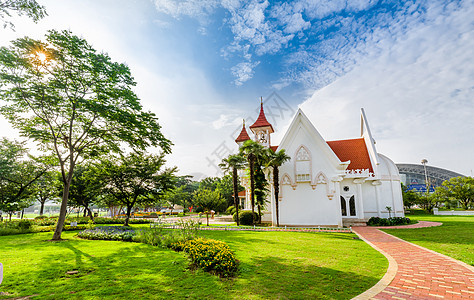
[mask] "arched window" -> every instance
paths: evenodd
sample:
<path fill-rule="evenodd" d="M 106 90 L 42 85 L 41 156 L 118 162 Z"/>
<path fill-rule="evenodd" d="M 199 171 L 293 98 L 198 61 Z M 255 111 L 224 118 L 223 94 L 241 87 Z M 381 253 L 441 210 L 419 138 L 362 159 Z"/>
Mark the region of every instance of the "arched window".
<path fill-rule="evenodd" d="M 349 204 L 350 216 L 356 216 L 356 212 L 355 201 L 354 195 L 353 197 L 352 195 L 349 201 Z"/>
<path fill-rule="evenodd" d="M 341 210 L 342 216 L 347 216 L 346 201 L 344 198 L 344 197 L 341 196 L 340 198 L 341 202 Z"/>
<path fill-rule="evenodd" d="M 304 146 L 301 146 L 297 152 L 296 155 L 295 165 L 296 177 L 296 181 L 299 182 L 311 181 L 311 157 L 310 155 Z"/>

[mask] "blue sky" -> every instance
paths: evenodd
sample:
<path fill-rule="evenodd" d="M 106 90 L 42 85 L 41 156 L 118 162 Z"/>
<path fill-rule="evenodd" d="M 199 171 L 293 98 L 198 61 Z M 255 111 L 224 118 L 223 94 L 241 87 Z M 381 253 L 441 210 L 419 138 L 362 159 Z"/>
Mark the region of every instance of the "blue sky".
<path fill-rule="evenodd" d="M 474 166 L 473 118 L 474 112 L 474 62 L 472 56 L 474 36 L 474 5 L 472 1 L 340 1 L 312 1 L 306 0 L 282 2 L 222 0 L 187 0 L 181 1 L 159 0 L 81 0 L 39 0 L 47 9 L 49 16 L 35 24 L 27 19 L 14 19 L 16 31 L 1 29 L 0 45 L 7 45 L 9 40 L 25 35 L 41 38 L 47 29 L 69 29 L 87 39 L 96 49 L 108 52 L 112 59 L 129 65 L 138 84 L 136 90 L 145 108 L 154 112 L 159 116 L 164 132 L 175 144 L 169 163 L 178 166 L 182 173 L 216 174 L 215 164 L 224 153 L 237 150 L 232 137 L 244 117 L 249 121 L 256 116 L 260 96 L 264 97 L 269 110 L 278 101 L 286 110 L 274 112 L 273 122 L 277 132 L 272 140 L 277 144 L 294 113 L 300 105 L 326 140 L 354 138 L 359 135 L 359 109 L 364 106 L 379 150 L 397 162 L 419 163 L 422 158 L 427 158 L 430 164 L 470 175 Z M 6 124 L 2 135 L 16 135 Z"/>

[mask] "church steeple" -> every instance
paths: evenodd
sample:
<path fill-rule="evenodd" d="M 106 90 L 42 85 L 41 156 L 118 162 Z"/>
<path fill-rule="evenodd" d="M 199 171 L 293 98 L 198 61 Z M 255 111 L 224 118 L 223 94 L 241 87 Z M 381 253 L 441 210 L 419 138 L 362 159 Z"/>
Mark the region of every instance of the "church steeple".
<path fill-rule="evenodd" d="M 257 119 L 254 124 L 253 124 L 249 127 L 254 134 L 255 136 L 255 140 L 265 146 L 270 147 L 270 134 L 274 132 L 272 125 L 267 121 L 264 111 L 263 106 L 263 100 L 261 97 L 261 107 L 259 115 Z"/>
<path fill-rule="evenodd" d="M 246 130 L 245 125 L 245 118 L 243 121 L 243 126 L 241 131 L 239 135 L 235 141 L 240 147 L 245 141 L 250 140 L 250 138 Z"/>

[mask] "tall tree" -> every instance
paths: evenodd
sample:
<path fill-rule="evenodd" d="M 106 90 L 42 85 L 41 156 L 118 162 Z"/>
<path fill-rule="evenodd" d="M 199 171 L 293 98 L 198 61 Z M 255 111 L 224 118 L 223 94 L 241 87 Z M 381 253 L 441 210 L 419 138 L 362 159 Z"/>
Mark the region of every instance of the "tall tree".
<path fill-rule="evenodd" d="M 250 177 L 250 197 L 252 210 L 253 216 L 255 212 L 255 163 L 258 156 L 259 155 L 264 152 L 264 147 L 258 143 L 252 140 L 248 140 L 240 147 L 239 151 L 241 155 L 245 156 L 248 162 Z"/>
<path fill-rule="evenodd" d="M 113 62 L 106 53 L 98 53 L 83 39 L 74 35 L 69 31 L 52 31 L 48 32 L 45 42 L 31 39 L 27 37 L 13 41 L 10 48 L 0 47 L 0 98 L 10 103 L 1 107 L 1 112 L 21 134 L 39 143 L 41 149 L 55 155 L 60 168 L 63 185 L 63 190 L 60 213 L 52 240 L 60 240 L 66 215 L 69 190 L 75 166 L 83 159 L 111 152 L 120 152 L 120 146 L 124 143 L 135 149 L 144 149 L 150 146 L 160 146 L 165 153 L 169 153 L 171 144 L 162 134 L 156 116 L 152 113 L 143 111 L 138 98 L 132 89 L 135 83 L 127 65 Z"/>
<path fill-rule="evenodd" d="M 30 206 L 34 200 L 34 196 L 33 184 L 47 171 L 47 167 L 35 161 L 32 156 L 27 156 L 27 150 L 24 143 L 10 140 L 3 138 L 0 142 L 0 210 L 7 212 L 11 216 L 14 211 L 18 211 Z"/>
<path fill-rule="evenodd" d="M 266 166 L 272 168 L 273 179 L 275 208 L 277 227 L 279 227 L 279 167 L 287 161 L 291 159 L 291 157 L 287 155 L 284 149 L 279 150 L 281 151 L 275 152 L 271 149 L 267 149 L 269 158 Z"/>
<path fill-rule="evenodd" d="M 12 16 L 12 13 L 15 13 L 20 16 L 25 15 L 30 18 L 35 22 L 45 17 L 47 14 L 44 6 L 39 5 L 36 0 L 0 0 L 0 22 L 3 23 L 3 28 L 9 27 L 14 30 L 14 24 L 11 22 L 4 19 Z"/>
<path fill-rule="evenodd" d="M 435 193 L 441 197 L 447 200 L 453 200 L 458 201 L 461 205 L 463 209 L 467 210 L 472 203 L 474 203 L 474 177 L 455 177 L 450 179 L 443 182 L 441 187 L 437 188 Z"/>
<path fill-rule="evenodd" d="M 223 159 L 221 164 L 218 165 L 226 172 L 232 172 L 233 188 L 234 203 L 236 214 L 237 226 L 239 226 L 239 199 L 238 194 L 240 185 L 238 181 L 238 171 L 244 167 L 245 163 L 245 159 L 240 155 L 229 155 L 228 157 Z"/>
<path fill-rule="evenodd" d="M 132 208 L 138 205 L 146 205 L 154 203 L 169 190 L 173 188 L 175 183 L 175 176 L 176 168 L 169 168 L 163 169 L 165 163 L 164 154 L 159 155 L 138 153 L 133 152 L 127 155 L 117 158 L 111 157 L 103 158 L 99 164 L 95 167 L 95 172 L 102 182 L 103 188 L 103 192 L 109 194 L 115 198 L 117 203 L 127 207 L 125 225 L 128 226 Z"/>

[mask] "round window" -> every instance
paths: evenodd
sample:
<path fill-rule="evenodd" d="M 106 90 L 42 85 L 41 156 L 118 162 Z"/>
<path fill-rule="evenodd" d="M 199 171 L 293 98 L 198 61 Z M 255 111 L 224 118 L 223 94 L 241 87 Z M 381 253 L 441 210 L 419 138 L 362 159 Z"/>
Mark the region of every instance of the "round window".
<path fill-rule="evenodd" d="M 349 191 L 349 187 L 348 186 L 344 186 L 343 189 L 346 193 L 347 192 Z"/>

